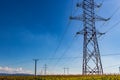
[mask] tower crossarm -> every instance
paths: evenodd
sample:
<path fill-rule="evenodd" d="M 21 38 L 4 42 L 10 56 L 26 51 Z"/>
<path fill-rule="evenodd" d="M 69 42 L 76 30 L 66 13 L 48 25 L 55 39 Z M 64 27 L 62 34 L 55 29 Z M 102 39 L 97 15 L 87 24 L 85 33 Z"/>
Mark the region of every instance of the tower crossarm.
<path fill-rule="evenodd" d="M 87 19 L 93 21 L 91 20 L 95 19 L 95 21 L 107 21 L 111 19 L 109 18 L 104 18 L 100 16 L 95 16 L 95 18 L 91 19 L 89 18 Z M 69 19 L 71 20 L 75 20 L 84 21 L 84 20 L 83 16 L 70 16 Z M 90 16 L 89 13 L 88 16 Z"/>
<path fill-rule="evenodd" d="M 69 19 L 72 20 L 78 20 L 83 21 L 83 17 L 81 16 L 70 16 Z"/>
<path fill-rule="evenodd" d="M 96 17 L 96 21 L 107 21 L 111 19 L 109 18 L 104 18 L 100 16 L 96 16 L 95 19 Z"/>

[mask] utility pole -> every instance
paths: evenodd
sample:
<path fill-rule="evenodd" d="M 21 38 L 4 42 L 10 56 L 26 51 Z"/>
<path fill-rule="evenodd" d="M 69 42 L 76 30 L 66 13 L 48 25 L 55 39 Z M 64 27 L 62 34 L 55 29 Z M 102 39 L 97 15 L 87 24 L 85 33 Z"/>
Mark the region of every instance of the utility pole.
<path fill-rule="evenodd" d="M 105 19 L 95 14 L 95 8 L 100 8 L 102 4 L 97 5 L 94 1 L 95 0 L 82 0 L 82 2 L 78 2 L 76 6 L 76 7 L 81 8 L 82 8 L 82 12 L 83 11 L 81 15 L 82 16 L 78 16 L 74 15 L 70 16 L 70 19 L 74 20 L 78 20 L 83 22 L 83 28 L 82 30 L 77 32 L 76 34 L 80 34 L 84 35 L 83 40 L 84 38 L 83 45 L 83 58 L 82 73 L 83 75 L 92 74 L 103 74 L 103 70 L 102 65 L 100 53 L 98 42 L 98 39 L 97 38 L 105 33 L 101 33 L 96 30 L 96 21 L 107 21 L 111 18 Z M 78 13 L 76 14 L 80 15 L 81 11 Z"/>
<path fill-rule="evenodd" d="M 67 74 L 68 76 L 69 72 L 69 68 L 65 68 L 64 66 L 63 71 L 64 69 L 64 75 Z"/>
<path fill-rule="evenodd" d="M 44 68 L 44 75 L 48 74 L 47 73 L 47 65 L 45 63 Z"/>
<path fill-rule="evenodd" d="M 120 72 L 120 66 L 119 68 L 119 74 Z"/>
<path fill-rule="evenodd" d="M 40 59 L 33 59 L 34 62 L 35 60 L 35 75 L 36 77 L 37 67 L 37 61 Z"/>
<path fill-rule="evenodd" d="M 66 72 L 66 68 L 64 66 L 63 71 L 64 69 L 64 76 Z"/>
<path fill-rule="evenodd" d="M 67 76 L 69 73 L 69 68 L 66 68 L 67 72 Z"/>

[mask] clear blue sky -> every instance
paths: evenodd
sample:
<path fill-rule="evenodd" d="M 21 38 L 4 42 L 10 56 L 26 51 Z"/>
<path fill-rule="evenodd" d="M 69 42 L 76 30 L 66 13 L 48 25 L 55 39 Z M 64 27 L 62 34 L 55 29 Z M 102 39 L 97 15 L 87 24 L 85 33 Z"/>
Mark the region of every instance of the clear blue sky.
<path fill-rule="evenodd" d="M 32 73 L 34 69 L 34 63 L 32 59 L 36 58 L 40 59 L 53 57 L 58 58 L 63 54 L 65 50 L 71 43 L 72 39 L 74 35 L 78 29 L 82 29 L 81 22 L 77 21 L 72 21 L 65 35 L 60 47 L 57 51 L 56 55 L 54 55 L 54 52 L 56 48 L 60 41 L 61 37 L 62 36 L 69 21 L 69 17 L 71 13 L 71 9 L 74 12 L 75 7 L 74 7 L 77 0 L 74 0 L 74 4 L 72 7 L 72 0 L 1 0 L 0 3 L 0 56 L 0 67 L 4 68 L 6 67 L 13 68 L 11 69 L 18 68 L 21 70 L 22 67 L 25 70 L 30 70 Z M 63 73 L 63 67 L 70 67 L 71 71 L 71 73 L 81 73 L 82 59 L 75 59 L 69 58 L 71 59 L 62 59 L 57 65 L 53 71 L 52 69 L 56 64 L 57 60 L 39 60 L 38 65 L 38 74 L 39 74 L 44 64 L 48 64 L 48 72 L 51 73 Z M 110 32 L 101 38 L 99 40 L 100 45 L 101 55 L 108 54 L 120 53 L 119 46 L 120 45 L 119 40 L 120 42 L 119 34 L 120 34 L 119 30 L 120 28 L 118 27 L 112 29 L 111 32 Z M 119 1 L 120 0 L 104 0 L 104 3 L 101 9 L 97 9 L 97 13 L 102 16 L 106 17 L 106 18 L 112 15 L 115 10 L 116 9 L 120 6 Z M 80 37 L 76 38 L 70 49 L 64 56 L 65 57 L 71 57 L 82 56 L 82 47 L 83 41 L 82 36 L 78 36 Z M 109 68 L 104 71 L 107 72 L 113 72 L 114 74 L 114 71 L 118 72 L 119 60 L 118 56 L 112 56 L 107 57 L 102 57 L 103 65 L 105 67 L 114 65 L 118 65 L 112 68 Z M 99 30 L 103 32 L 107 30 L 120 19 L 119 18 L 120 11 L 118 11 L 108 24 L 100 28 L 97 24 Z M 98 2 L 102 2 L 102 0 L 96 1 Z M 99 23 L 102 24 L 102 22 Z"/>

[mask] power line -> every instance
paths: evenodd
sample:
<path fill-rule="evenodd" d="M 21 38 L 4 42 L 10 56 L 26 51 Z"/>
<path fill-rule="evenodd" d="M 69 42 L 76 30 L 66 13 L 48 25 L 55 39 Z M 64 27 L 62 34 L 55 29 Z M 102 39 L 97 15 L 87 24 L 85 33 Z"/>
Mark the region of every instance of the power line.
<path fill-rule="evenodd" d="M 11 66 L 18 64 L 25 64 L 29 62 L 30 63 L 32 62 L 29 60 L 26 61 L 22 61 L 13 63 L 6 64 L 5 66 L 10 66 L 13 65 Z"/>
<path fill-rule="evenodd" d="M 71 20 L 68 20 L 67 27 L 65 27 L 65 29 L 63 33 L 57 46 L 52 56 L 53 58 L 57 53 L 57 52 L 59 49 L 61 45 L 63 40 L 64 40 L 65 34 L 66 34 L 68 29 L 71 22 Z M 71 13 L 72 15 L 72 11 L 71 9 Z M 72 2 L 72 4 L 73 4 L 73 3 Z"/>
<path fill-rule="evenodd" d="M 72 0 L 72 6 L 71 11 L 71 15 L 73 15 L 78 11 L 78 7 L 74 7 L 73 4 L 74 4 L 74 0 Z M 79 1 L 80 0 L 76 1 L 79 2 Z"/>
<path fill-rule="evenodd" d="M 67 24 L 67 28 L 66 26 L 65 29 L 63 33 L 57 46 L 54 52 L 51 57 L 51 59 L 53 59 L 57 53 L 59 49 L 62 44 L 63 41 L 65 37 L 65 35 L 67 32 L 67 31 L 69 28 L 71 21 L 69 20 Z"/>
<path fill-rule="evenodd" d="M 62 57 L 54 58 L 42 58 L 38 59 L 39 61 L 44 60 L 50 60 L 48 61 L 52 60 L 56 60 L 54 61 L 61 59 L 74 59 L 72 61 L 75 59 L 82 58 L 84 58 L 80 56 L 76 56 L 74 57 L 64 57 L 60 58 Z M 115 53 L 111 54 L 105 54 L 100 56 L 104 56 L 102 57 L 110 56 L 120 56 L 120 53 Z M 13 65 L 26 63 L 26 61 L 21 61 L 21 62 L 9 64 L 6 65 L 8 66 L 9 65 Z"/>
<path fill-rule="evenodd" d="M 54 54 L 55 56 L 57 52 L 60 47 L 61 44 L 67 31 L 71 22 L 70 18 L 67 25 L 68 26 L 64 29 L 66 30 L 63 32 L 62 38 L 61 36 L 60 41 L 56 49 L 55 50 Z M 72 9 L 74 8 L 71 9 L 71 15 L 74 14 L 72 11 L 74 11 Z M 72 5 L 73 7 L 74 1 L 74 0 L 72 0 Z M 76 9 L 75 13 L 76 12 L 77 11 Z"/>
<path fill-rule="evenodd" d="M 72 0 L 72 4 L 71 13 L 72 16 L 73 12 L 72 13 L 73 9 L 74 0 Z"/>
<path fill-rule="evenodd" d="M 72 20 L 69 20 L 67 26 L 66 28 L 65 26 L 65 29 L 63 33 L 61 38 L 60 39 L 59 43 L 54 52 L 51 58 L 54 58 L 57 53 L 57 52 L 59 49 L 64 39 L 65 35 L 67 32 L 67 31 L 69 28 L 71 21 Z"/>
<path fill-rule="evenodd" d="M 69 21 L 66 28 L 65 29 L 65 30 L 62 35 L 62 37 L 61 37 L 58 45 L 55 50 L 53 55 L 51 56 L 54 57 L 57 53 L 57 52 L 61 45 L 63 40 L 64 40 L 65 35 L 68 29 L 69 24 L 70 26 L 70 21 Z"/>
<path fill-rule="evenodd" d="M 120 5 L 112 14 L 110 17 L 110 20 L 106 22 L 103 23 L 100 27 L 100 28 L 104 26 L 107 22 L 108 25 L 110 21 L 114 16 L 120 9 Z"/>
<path fill-rule="evenodd" d="M 104 69 L 108 69 L 114 67 L 119 66 L 120 64 L 115 64 L 117 65 L 107 66 L 109 67 L 104 67 Z"/>
<path fill-rule="evenodd" d="M 79 16 L 71 16 L 70 19 L 74 20 L 78 20 L 83 22 L 84 26 L 82 27 L 84 27 L 82 31 L 78 32 L 78 34 L 82 34 L 84 36 L 83 47 L 83 60 L 82 73 L 83 75 L 92 74 L 103 74 L 102 63 L 101 61 L 99 48 L 97 39 L 97 35 L 98 35 L 96 30 L 96 26 L 95 24 L 97 20 L 100 21 L 107 21 L 110 19 L 106 19 L 95 15 L 96 14 L 95 12 L 95 8 L 98 8 L 102 5 L 98 5 L 93 1 L 95 0 L 83 0 L 82 3 L 78 3 L 77 6 L 82 8 L 83 9 L 82 12 L 83 15 L 81 16 L 77 15 Z M 91 62 L 92 66 L 90 64 Z"/>
<path fill-rule="evenodd" d="M 120 23 L 120 19 L 119 21 L 109 28 L 105 33 L 106 34 L 107 33 L 114 28 L 118 26 L 116 25 L 119 25 Z"/>
<path fill-rule="evenodd" d="M 51 58 L 40 58 L 39 61 L 44 60 L 51 60 L 64 59 L 70 59 L 81 58 L 83 57 L 77 56 L 75 57 L 65 57 L 59 58 L 61 57 Z M 120 54 L 120 53 L 115 53 L 113 54 L 108 54 L 100 55 L 104 57 L 107 56 L 119 56 Z M 26 61 L 22 61 L 17 63 L 7 64 L 8 65 L 13 65 L 26 63 Z M 28 62 L 28 61 L 27 60 L 27 62 Z M 29 62 L 30 62 L 30 61 L 29 60 Z"/>
<path fill-rule="evenodd" d="M 76 57 L 67 57 L 67 58 L 62 57 L 61 59 L 72 59 L 75 60 Z M 78 36 L 77 35 L 79 35 L 76 33 L 76 35 L 74 37 L 76 37 L 76 39 L 78 39 Z M 67 51 L 68 48 L 66 50 L 66 53 L 65 54 L 69 51 Z M 63 64 L 65 65 L 64 63 L 61 64 L 62 66 Z M 82 26 L 82 23 L 80 27 Z M 80 28 L 78 30 L 80 30 Z M 72 44 L 73 42 L 71 42 Z M 63 55 L 64 56 L 64 55 Z M 60 59 L 60 58 L 59 58 Z M 60 62 L 60 61 L 59 62 Z M 65 61 L 64 61 L 65 62 Z"/>
<path fill-rule="evenodd" d="M 58 49 L 59 49 L 62 42 L 65 34 L 67 31 L 68 27 L 66 27 L 66 28 L 62 36 L 62 38 L 61 38 L 59 43 L 55 50 L 53 57 L 54 56 L 57 54 Z M 69 21 L 67 26 L 69 26 L 70 24 L 70 19 Z M 72 0 L 72 6 L 74 2 L 73 0 Z M 61 58 L 57 61 L 58 63 Z M 72 11 L 71 9 L 71 15 L 72 13 L 73 9 Z M 63 54 L 61 57 L 64 56 Z M 65 51 L 64 53 L 66 53 Z M 67 51 L 67 50 L 66 49 L 66 51 Z"/>
<path fill-rule="evenodd" d="M 120 20 L 113 25 L 106 31 L 103 33 L 106 34 L 114 28 L 118 26 L 120 24 Z M 119 8 L 120 10 L 120 7 Z"/>
<path fill-rule="evenodd" d="M 99 9 L 95 12 L 98 13 L 98 10 L 99 12 L 101 8 L 99 8 L 103 5 L 104 1 L 105 0 L 101 0 L 99 6 L 101 6 L 96 9 Z"/>
<path fill-rule="evenodd" d="M 66 61 L 67 60 L 73 59 L 74 61 L 75 57 L 70 57 L 72 58 L 69 57 L 67 58 L 65 58 L 64 62 L 65 63 L 58 64 L 61 65 L 65 65 L 66 63 L 65 59 Z M 71 48 L 67 48 L 65 53 L 63 53 L 64 55 L 63 56 L 68 53 L 68 50 L 72 48 L 70 47 Z M 72 46 L 74 44 L 72 43 L 76 41 L 71 41 L 72 44 L 68 46 Z M 79 39 L 78 38 L 78 36 L 74 36 L 76 37 L 75 40 Z M 61 57 L 61 60 L 63 60 L 64 58 L 65 57 Z M 70 56 L 70 53 L 69 54 Z M 59 62 L 60 62 L 60 61 L 59 60 Z"/>
<path fill-rule="evenodd" d="M 63 59 L 72 59 L 83 58 L 83 57 L 78 56 L 80 57 L 77 56 L 75 57 L 68 57 L 56 58 L 48 58 L 48 60 L 55 60 L 58 59 L 56 60 Z M 120 54 L 120 53 L 116 53 L 118 54 L 110 54 L 100 55 L 104 57 L 109 56 L 119 56 Z M 43 59 L 42 58 L 42 60 L 43 60 Z"/>
<path fill-rule="evenodd" d="M 66 53 L 67 53 L 74 41 L 75 37 L 73 37 L 71 44 L 70 44 L 60 57 L 57 61 L 55 65 L 55 68 Z"/>
<path fill-rule="evenodd" d="M 120 53 L 116 53 L 118 54 L 112 54 L 100 55 L 103 56 L 116 56 L 120 55 Z"/>

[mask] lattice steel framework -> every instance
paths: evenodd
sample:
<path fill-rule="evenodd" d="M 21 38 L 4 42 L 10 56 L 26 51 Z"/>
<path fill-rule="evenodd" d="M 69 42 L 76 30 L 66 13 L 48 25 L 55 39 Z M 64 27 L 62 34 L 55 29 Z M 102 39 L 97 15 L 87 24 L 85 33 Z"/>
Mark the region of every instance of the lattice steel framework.
<path fill-rule="evenodd" d="M 84 27 L 82 31 L 77 32 L 77 34 L 82 34 L 84 35 L 83 50 L 83 60 L 82 73 L 83 75 L 92 74 L 103 74 L 103 70 L 102 66 L 100 53 L 98 43 L 98 39 L 97 41 L 98 35 L 102 35 L 104 33 L 97 32 L 95 25 L 95 22 L 98 21 L 106 21 L 110 19 L 105 19 L 101 17 L 96 15 L 95 12 L 95 8 L 98 8 L 102 5 L 100 4 L 101 5 L 96 5 L 94 1 L 95 0 L 83 0 L 81 4 L 80 1 L 78 4 L 77 2 L 77 7 L 81 7 L 83 9 L 83 13 L 82 16 L 71 16 L 70 19 L 81 20 L 83 23 L 83 27 Z"/>

